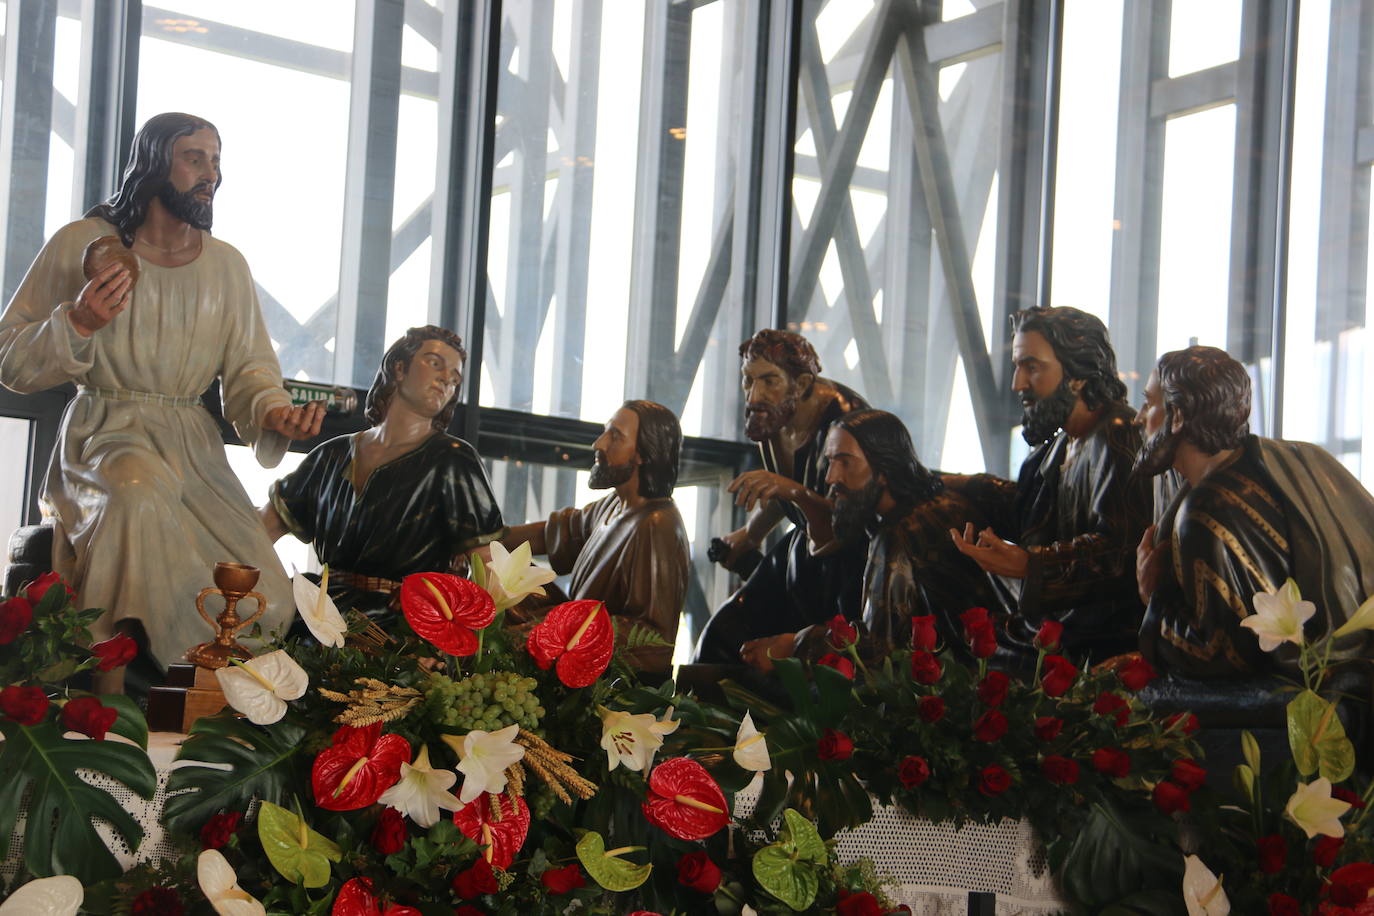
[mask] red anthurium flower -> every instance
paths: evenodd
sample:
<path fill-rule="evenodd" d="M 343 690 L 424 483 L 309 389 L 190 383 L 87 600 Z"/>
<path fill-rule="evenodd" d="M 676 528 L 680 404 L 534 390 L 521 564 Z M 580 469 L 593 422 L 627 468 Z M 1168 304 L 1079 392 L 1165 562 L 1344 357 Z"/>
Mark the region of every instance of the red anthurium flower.
<path fill-rule="evenodd" d="M 539 667 L 546 670 L 557 661 L 556 671 L 560 681 L 568 687 L 580 688 L 590 685 L 607 669 L 614 649 L 614 628 L 610 617 L 602 603 L 594 600 L 577 600 L 558 605 L 551 610 L 542 622 L 530 631 L 527 648 Z"/>
<path fill-rule="evenodd" d="M 688 758 L 673 758 L 663 762 L 652 771 L 649 780 L 649 794 L 642 806 L 647 820 L 678 839 L 697 840 L 714 834 L 728 823 L 730 816 L 722 791 L 701 764 Z"/>
<path fill-rule="evenodd" d="M 407 576 L 403 579 L 400 593 L 402 610 L 409 625 L 417 634 L 448 654 L 459 656 L 473 655 L 477 650 L 478 641 L 474 631 L 485 627 L 493 621 L 495 614 L 494 602 L 486 591 L 469 580 L 450 575 L 437 573 L 420 573 Z"/>
<path fill-rule="evenodd" d="M 393 904 L 384 908 L 374 895 L 371 881 L 363 876 L 346 881 L 335 899 L 330 916 L 420 916 L 420 911 L 412 907 Z"/>
<path fill-rule="evenodd" d="M 332 746 L 322 751 L 316 756 L 312 769 L 312 783 L 316 803 L 325 809 L 338 811 L 358 809 L 375 803 L 383 792 L 398 781 L 400 764 L 410 762 L 411 751 L 408 741 L 398 734 L 380 735 L 381 723 L 361 728 L 342 727 L 334 734 Z"/>
<path fill-rule="evenodd" d="M 471 802 L 454 812 L 454 823 L 463 834 L 485 848 L 483 855 L 493 867 L 507 869 L 525 841 L 529 829 L 531 817 L 528 805 L 522 797 L 513 800 L 506 794 L 495 796 L 500 813 L 499 819 L 492 814 L 491 794 L 483 793 Z"/>

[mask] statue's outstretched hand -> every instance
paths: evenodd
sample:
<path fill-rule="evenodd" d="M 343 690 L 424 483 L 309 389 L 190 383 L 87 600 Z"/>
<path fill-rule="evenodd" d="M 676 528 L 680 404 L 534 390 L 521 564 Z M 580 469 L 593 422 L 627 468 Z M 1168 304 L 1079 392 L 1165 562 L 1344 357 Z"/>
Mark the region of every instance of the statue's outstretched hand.
<path fill-rule="evenodd" d="M 305 440 L 318 435 L 325 412 L 325 401 L 313 401 L 304 405 L 293 407 L 279 407 L 271 409 L 265 414 L 262 425 L 264 429 L 276 432 L 292 440 Z"/>
<path fill-rule="evenodd" d="M 83 337 L 89 337 L 107 324 L 128 305 L 133 279 L 127 268 L 117 261 L 111 261 L 91 278 L 79 292 L 74 307 L 69 313 L 69 318 L 75 330 Z"/>
<path fill-rule="evenodd" d="M 974 526 L 969 522 L 962 533 L 955 529 L 949 529 L 954 546 L 962 553 L 972 559 L 986 572 L 1011 578 L 1025 578 L 1028 567 L 1029 555 L 1025 549 L 1003 540 L 989 527 L 975 534 Z"/>
<path fill-rule="evenodd" d="M 728 486 L 728 492 L 735 494 L 735 504 L 742 507 L 747 511 L 752 511 L 756 505 L 775 498 L 794 502 L 801 498 L 803 489 L 802 485 L 783 475 L 765 470 L 751 470 L 740 475 Z"/>

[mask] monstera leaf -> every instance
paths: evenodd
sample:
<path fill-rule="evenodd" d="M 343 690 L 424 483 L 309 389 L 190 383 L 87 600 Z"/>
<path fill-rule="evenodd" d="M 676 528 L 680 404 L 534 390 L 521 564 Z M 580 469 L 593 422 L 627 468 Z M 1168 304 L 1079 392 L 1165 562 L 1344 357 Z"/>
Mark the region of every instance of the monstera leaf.
<path fill-rule="evenodd" d="M 625 852 L 641 851 L 644 847 L 626 847 L 607 852 L 603 837 L 595 831 L 587 831 L 578 841 L 575 848 L 578 858 L 588 873 L 604 889 L 614 892 L 624 892 L 637 888 L 646 881 L 654 867 L 650 864 L 639 865 L 618 857 Z"/>
<path fill-rule="evenodd" d="M 1348 778 L 1353 771 L 1355 760 L 1354 748 L 1347 736 L 1334 705 L 1310 690 L 1305 690 L 1288 704 L 1287 717 L 1289 741 L 1297 769 L 1305 777 L 1317 772 L 1335 784 Z"/>
<path fill-rule="evenodd" d="M 1097 912 L 1109 912 L 1108 905 L 1130 906 L 1115 912 L 1168 916 L 1178 913 L 1177 893 L 1158 900 L 1152 889 L 1178 887 L 1182 877 L 1183 857 L 1178 852 L 1152 840 L 1140 827 L 1135 816 L 1126 816 L 1106 802 L 1093 805 L 1084 824 L 1072 840 L 1060 870 L 1060 884 L 1071 899 Z"/>
<path fill-rule="evenodd" d="M 819 886 L 818 871 L 828 863 L 828 851 L 815 826 L 794 809 L 789 808 L 784 813 L 785 824 L 778 842 L 763 848 L 755 856 L 752 862 L 753 874 L 763 888 L 795 911 L 805 910 L 814 902 Z"/>
<path fill-rule="evenodd" d="M 305 796 L 308 785 L 294 787 L 296 755 L 301 754 L 306 729 L 285 720 L 268 727 L 257 726 L 228 712 L 210 717 L 203 717 L 194 724 L 177 757 L 178 761 L 193 761 L 211 766 L 188 764 L 172 771 L 168 784 L 169 798 L 164 809 L 165 823 L 173 830 L 194 834 L 214 814 L 222 810 L 245 811 L 254 798 L 277 802 L 293 789 Z"/>
<path fill-rule="evenodd" d="M 136 849 L 144 834 L 138 823 L 106 790 L 90 785 L 77 775 L 78 768 L 115 779 L 143 798 L 151 798 L 156 788 L 156 775 L 145 749 L 120 742 L 64 738 L 60 727 L 53 720 L 29 727 L 0 721 L 4 741 L 0 745 L 0 836 L 9 837 L 14 832 L 20 804 L 28 796 L 24 843 L 25 867 L 36 876 L 69 874 L 87 885 L 122 874 L 123 869 L 95 830 L 92 820 L 96 816 L 106 821 L 131 849 Z M 140 725 L 141 716 L 126 703 L 110 703 L 121 713 L 112 732 L 146 736 L 146 724 Z"/>
<path fill-rule="evenodd" d="M 305 887 L 322 887 L 330 880 L 330 862 L 338 862 L 343 856 L 338 844 L 309 827 L 301 816 L 269 802 L 263 802 L 259 810 L 257 820 L 259 838 L 271 864 L 284 877 Z"/>

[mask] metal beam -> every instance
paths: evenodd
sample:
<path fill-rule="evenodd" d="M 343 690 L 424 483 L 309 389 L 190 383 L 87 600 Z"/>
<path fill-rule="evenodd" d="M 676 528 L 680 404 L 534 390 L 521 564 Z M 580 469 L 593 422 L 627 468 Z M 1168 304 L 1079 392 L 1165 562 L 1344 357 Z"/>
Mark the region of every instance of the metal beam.
<path fill-rule="evenodd" d="M 1233 61 L 1176 77 L 1157 77 L 1151 83 L 1149 117 L 1154 118 L 1168 118 L 1192 114 L 1235 101 L 1240 90 L 1239 62 Z"/>
<path fill-rule="evenodd" d="M 949 21 L 935 22 L 924 27 L 924 37 L 928 59 L 937 69 L 1001 50 L 1005 32 L 1005 19 L 1009 16 L 1021 17 L 1044 14 L 1046 8 L 1039 4 L 1025 6 L 1019 13 L 1016 8 L 1024 5 L 1016 2 L 999 2 L 984 7 L 971 14 Z"/>
<path fill-rule="evenodd" d="M 74 153 L 72 202 L 74 211 L 82 213 L 110 196 L 118 185 L 122 165 L 127 155 L 134 131 L 142 0 L 81 0 L 79 13 L 82 24 L 82 46 L 78 98 L 81 108 L 70 142 Z"/>

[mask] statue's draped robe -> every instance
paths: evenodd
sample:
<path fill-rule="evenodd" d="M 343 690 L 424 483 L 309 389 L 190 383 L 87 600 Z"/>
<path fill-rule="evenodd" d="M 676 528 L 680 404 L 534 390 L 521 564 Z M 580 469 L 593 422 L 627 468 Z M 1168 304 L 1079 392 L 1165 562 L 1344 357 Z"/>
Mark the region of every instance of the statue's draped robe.
<path fill-rule="evenodd" d="M 1207 678 L 1273 671 L 1277 667 L 1296 671 L 1296 654 L 1290 645 L 1273 654 L 1262 651 L 1253 632 L 1239 624 L 1252 613 L 1255 593 L 1275 590 L 1292 576 L 1306 600 L 1314 601 L 1318 611 L 1305 627 L 1306 639 L 1318 640 L 1349 618 L 1364 599 L 1374 593 L 1374 499 L 1337 460 L 1313 444 L 1249 437 L 1232 462 L 1209 473 L 1195 488 L 1184 485 L 1164 513 L 1156 533 L 1156 543 L 1168 543 L 1170 558 L 1152 597 L 1141 632 L 1141 650 L 1161 669 Z M 1366 653 L 1367 630 L 1340 639 L 1332 648 L 1332 658 L 1358 657 Z"/>
<path fill-rule="evenodd" d="M 862 579 L 867 553 L 867 540 L 860 537 L 821 557 L 810 553 L 805 514 L 792 503 L 781 501 L 785 512 L 794 527 L 782 536 L 739 589 L 711 616 L 698 642 L 695 661 L 705 663 L 739 663 L 739 648 L 748 640 L 789 632 L 794 633 L 809 625 L 824 622 L 837 614 L 857 619 L 861 608 Z M 827 493 L 825 478 L 829 466 L 823 449 L 831 424 L 848 412 L 870 406 L 855 392 L 840 384 L 827 381 L 839 393 L 822 412 L 813 435 L 796 450 L 790 477 L 816 493 Z M 765 470 L 781 473 L 772 451 L 763 445 L 759 447 Z"/>
<path fill-rule="evenodd" d="M 164 268 L 144 260 L 128 308 L 87 339 L 77 334 L 67 315 L 85 282 L 80 266 L 87 243 L 116 230 L 101 219 L 85 219 L 61 228 L 41 251 L 0 321 L 0 384 L 28 394 L 70 381 L 79 384 L 78 395 L 68 406 L 42 493 L 45 509 L 57 519 L 53 567 L 73 584 L 83 605 L 110 609 L 93 630 L 101 638 L 109 633 L 114 620 L 131 617 L 143 620 L 156 661 L 165 666 L 214 634 L 193 607 L 199 590 L 210 585 L 215 562 L 234 561 L 255 565 L 263 572 L 257 588 L 269 601 L 264 627 L 281 626 L 294 612 L 289 583 L 245 491 L 228 464 L 219 428 L 197 399 L 219 376 L 224 414 L 265 467 L 275 466 L 286 449 L 286 439 L 259 427 L 267 410 L 290 405 L 245 261 L 235 249 L 203 232 L 201 255 L 182 267 Z M 221 607 L 212 596 L 206 604 L 212 616 Z M 253 602 L 245 601 L 239 611 L 252 613 Z"/>
<path fill-rule="evenodd" d="M 1131 470 L 1142 440 L 1126 405 L 1108 406 L 1092 431 L 1084 437 L 1077 455 L 1066 464 L 1070 441 L 1064 431 L 1034 449 L 1023 463 L 1015 486 L 1003 481 L 991 486 L 972 483 L 967 493 L 991 515 L 996 533 L 1029 551 L 1027 575 L 1022 581 L 993 577 L 1009 614 L 1004 640 L 1014 651 L 1034 656 L 1033 637 L 1046 619 L 1064 623 L 1063 649 L 1074 660 L 1101 659 L 1135 649 L 1142 612 L 1135 581 L 1135 549 L 1152 516 L 1152 487 L 1149 479 L 1132 477 Z"/>
<path fill-rule="evenodd" d="M 273 484 L 268 498 L 291 534 L 313 546 L 319 558 L 333 570 L 399 582 L 407 575 L 419 572 L 448 572 L 455 556 L 499 538 L 506 531 L 480 457 L 468 442 L 437 432 L 413 450 L 375 468 L 358 491 L 354 482 L 356 435 L 339 436 L 315 448 L 295 471 Z M 391 598 L 387 591 L 361 588 L 341 576 L 332 576 L 329 591 L 339 607 L 380 613 Z"/>
<path fill-rule="evenodd" d="M 548 519 L 545 529 L 547 554 L 552 568 L 560 574 L 571 574 L 568 591 L 573 599 L 600 599 L 616 619 L 617 634 L 622 640 L 637 623 L 649 628 L 669 643 L 674 643 L 690 575 L 690 547 L 683 520 L 672 498 L 654 498 L 625 512 L 619 498 L 614 492 L 584 507 L 559 510 Z M 631 657 L 637 667 L 653 671 L 667 671 L 671 664 L 673 648 L 643 646 L 632 650 Z"/>

